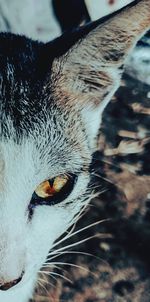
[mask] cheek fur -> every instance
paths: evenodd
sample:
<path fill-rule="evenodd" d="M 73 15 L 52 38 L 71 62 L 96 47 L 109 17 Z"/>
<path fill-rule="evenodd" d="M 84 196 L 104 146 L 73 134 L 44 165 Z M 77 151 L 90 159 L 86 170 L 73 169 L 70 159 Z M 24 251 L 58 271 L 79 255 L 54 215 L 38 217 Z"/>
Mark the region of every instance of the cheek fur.
<path fill-rule="evenodd" d="M 41 209 L 36 209 L 34 215 L 32 223 L 32 228 L 30 229 L 30 233 L 27 246 L 29 258 L 28 260 L 32 266 L 34 262 L 40 269 L 40 268 L 44 260 L 45 261 L 49 251 L 52 249 L 54 243 L 59 237 L 61 235 L 67 230 L 69 226 L 71 226 L 74 221 L 74 217 L 78 212 L 78 211 L 81 206 L 75 207 L 69 207 L 65 209 L 65 207 L 56 209 L 53 207 L 42 206 Z"/>
<path fill-rule="evenodd" d="M 38 264 L 39 268 L 45 260 L 49 252 L 52 248 L 55 241 L 75 222 L 75 217 L 80 211 L 87 201 L 84 194 L 88 185 L 89 179 L 89 175 L 83 173 L 79 178 L 75 187 L 72 193 L 65 201 L 58 205 L 52 206 L 38 206 L 35 210 L 31 223 L 29 234 L 29 240 L 26 248 L 30 247 L 29 252 L 29 261 L 34 257 L 34 262 Z M 31 262 L 33 265 L 33 260 Z M 64 244 L 65 247 L 65 241 Z"/>

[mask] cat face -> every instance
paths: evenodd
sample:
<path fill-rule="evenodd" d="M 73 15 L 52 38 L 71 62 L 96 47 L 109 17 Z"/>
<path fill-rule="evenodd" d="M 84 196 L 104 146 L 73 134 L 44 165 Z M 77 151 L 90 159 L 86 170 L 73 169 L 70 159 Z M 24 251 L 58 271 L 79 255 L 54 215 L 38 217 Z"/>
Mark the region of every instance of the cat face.
<path fill-rule="evenodd" d="M 28 126 L 32 117 L 29 112 L 27 119 L 23 121 L 22 110 L 16 117 L 22 119 L 18 121 L 18 126 L 14 126 L 14 120 L 8 114 L 2 128 L 2 132 L 0 148 L 1 162 L 1 171 L 0 214 L 0 251 L 2 251 L 0 258 L 0 280 L 16 280 L 24 270 L 26 276 L 31 275 L 39 269 L 41 265 L 45 260 L 49 250 L 52 246 L 54 242 L 74 221 L 74 217 L 85 203 L 85 192 L 87 191 L 89 179 L 89 173 L 88 169 L 91 158 L 91 154 L 85 134 L 85 128 L 82 124 L 81 116 L 77 110 L 68 114 L 67 110 L 60 107 L 50 100 L 36 114 L 35 120 L 31 126 Z M 51 195 L 51 199 L 46 199 L 44 194 L 41 199 L 42 189 L 38 190 L 38 186 L 48 180 L 56 180 L 57 185 L 57 176 L 63 177 L 67 176 L 66 180 L 72 187 L 68 190 L 63 192 L 65 198 L 61 198 L 61 202 L 53 197 L 59 193 Z M 13 109 L 10 104 L 10 109 L 12 114 Z M 24 127 L 19 123 L 24 121 Z M 22 89 L 27 88 L 22 85 Z"/>
<path fill-rule="evenodd" d="M 96 138 L 100 124 L 102 112 L 118 86 L 121 73 L 120 69 L 127 55 L 133 47 L 138 39 L 150 26 L 149 0 L 143 0 L 138 4 L 125 10 L 118 15 L 114 15 L 102 23 L 97 21 L 77 31 L 63 36 L 48 44 L 37 43 L 22 37 L 9 34 L 0 34 L 0 54 L 1 58 L 0 67 L 1 92 L 0 146 L 0 283 L 7 283 L 22 277 L 21 282 L 7 291 L 13 292 L 35 277 L 42 264 L 46 259 L 48 253 L 55 245 L 56 239 L 63 233 L 76 221 L 77 215 L 89 200 L 90 189 L 89 184 L 90 177 L 89 168 L 93 152 L 96 148 Z"/>
<path fill-rule="evenodd" d="M 16 62 L 20 54 L 20 50 L 17 52 L 16 48 L 11 51 L 11 56 L 6 53 L 2 55 L 5 65 L 1 67 L 1 79 L 2 83 L 1 96 L 2 101 L 1 118 L 0 165 L 1 166 L 0 193 L 0 280 L 4 283 L 15 280 L 24 272 L 22 280 L 18 286 L 23 283 L 27 282 L 28 278 L 33 278 L 45 260 L 56 239 L 75 221 L 75 216 L 85 204 L 88 197 L 89 169 L 89 165 L 91 160 L 91 152 L 85 126 L 83 122 L 81 112 L 76 108 L 70 108 L 60 103 L 61 95 L 58 102 L 54 97 L 50 83 L 47 79 L 49 73 L 42 65 L 44 79 L 38 76 L 38 54 L 41 58 L 42 48 L 40 55 L 35 48 L 33 53 L 34 44 L 26 39 L 27 47 L 29 42 L 31 46 L 31 52 L 27 54 L 25 48 L 20 56 L 25 57 L 26 62 L 24 62 L 22 57 L 20 62 Z M 45 195 L 44 187 L 38 187 L 44 182 L 53 180 L 56 188 L 60 183 L 59 175 L 63 179 L 66 177 L 66 184 L 59 193 L 55 192 L 49 196 Z M 2 36 L 3 42 L 13 39 L 10 49 L 18 40 L 18 50 L 24 42 L 25 38 L 8 35 Z M 26 63 L 31 69 L 26 71 Z M 51 67 L 51 61 L 48 66 Z M 34 56 L 31 61 L 32 54 Z M 19 70 L 19 63 L 21 66 Z"/>

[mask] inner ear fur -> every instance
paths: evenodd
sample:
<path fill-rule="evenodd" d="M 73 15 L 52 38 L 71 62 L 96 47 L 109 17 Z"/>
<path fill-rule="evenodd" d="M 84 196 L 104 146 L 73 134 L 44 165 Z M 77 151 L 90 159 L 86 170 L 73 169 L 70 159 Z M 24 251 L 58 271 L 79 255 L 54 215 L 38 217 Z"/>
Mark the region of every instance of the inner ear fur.
<path fill-rule="evenodd" d="M 73 33 L 67 43 L 67 48 L 71 44 L 71 48 L 63 54 L 54 59 L 52 66 L 52 78 L 51 78 L 53 90 L 56 98 L 61 98 L 61 103 L 66 103 L 70 102 L 70 105 L 75 105 L 75 99 L 79 105 L 84 108 L 85 104 L 95 107 L 101 105 L 102 111 L 118 87 L 122 71 L 122 66 L 125 62 L 126 58 L 142 35 L 150 28 L 150 0 L 142 0 L 140 1 L 135 1 L 130 5 L 109 17 L 92 23 L 86 27 L 80 29 L 77 34 Z M 78 39 L 73 45 L 73 43 L 77 35 Z M 59 44 L 58 38 L 56 44 Z"/>

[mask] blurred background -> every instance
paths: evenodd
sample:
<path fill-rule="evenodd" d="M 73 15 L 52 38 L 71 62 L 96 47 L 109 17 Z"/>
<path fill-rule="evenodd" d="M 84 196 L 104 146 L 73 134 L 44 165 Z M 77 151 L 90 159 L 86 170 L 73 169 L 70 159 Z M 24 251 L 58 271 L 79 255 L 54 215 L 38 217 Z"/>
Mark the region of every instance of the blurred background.
<path fill-rule="evenodd" d="M 78 22 L 82 21 L 82 18 L 85 17 L 85 13 L 86 9 L 90 16 L 92 20 L 93 20 L 108 14 L 113 11 L 118 9 L 123 6 L 133 1 L 130 0 L 67 0 L 23 0 L 25 1 L 17 0 L 0 0 L 0 31 L 10 31 L 14 33 L 24 34 L 34 39 L 38 39 L 42 41 L 48 41 L 52 39 L 61 34 L 61 27 L 57 18 L 55 14 L 54 7 L 57 7 L 57 13 L 59 10 L 62 17 L 62 19 L 69 19 L 71 24 L 75 20 L 74 26 Z"/>

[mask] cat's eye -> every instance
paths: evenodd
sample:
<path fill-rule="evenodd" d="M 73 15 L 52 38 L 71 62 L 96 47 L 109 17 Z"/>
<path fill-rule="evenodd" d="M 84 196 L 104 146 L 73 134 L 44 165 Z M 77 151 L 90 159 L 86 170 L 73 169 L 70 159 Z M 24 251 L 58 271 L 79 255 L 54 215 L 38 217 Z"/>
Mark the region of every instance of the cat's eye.
<path fill-rule="evenodd" d="M 64 174 L 65 175 L 60 175 L 54 178 L 46 180 L 40 184 L 39 185 L 35 190 L 32 196 L 31 202 L 30 203 L 30 207 L 34 207 L 34 206 L 43 204 L 48 205 L 53 205 L 62 201 L 70 194 L 76 181 L 77 177 L 76 175 Z"/>
<path fill-rule="evenodd" d="M 61 175 L 54 178 L 55 179 L 45 181 L 38 186 L 35 191 L 35 192 L 38 197 L 45 198 L 52 197 L 63 189 L 64 186 L 68 183 L 69 179 L 69 177 L 65 175 Z"/>

